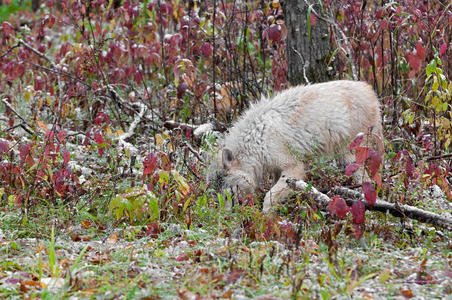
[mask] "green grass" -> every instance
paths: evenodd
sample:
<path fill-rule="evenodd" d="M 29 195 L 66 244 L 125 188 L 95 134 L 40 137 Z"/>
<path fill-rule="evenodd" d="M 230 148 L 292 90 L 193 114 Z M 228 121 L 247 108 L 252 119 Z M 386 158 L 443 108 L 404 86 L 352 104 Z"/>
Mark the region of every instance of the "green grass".
<path fill-rule="evenodd" d="M 10 15 L 17 12 L 24 10 L 29 10 L 31 6 L 31 1 L 25 1 L 13 0 L 10 5 L 0 5 L 0 22 L 1 22 L 5 21 L 8 17 Z"/>
<path fill-rule="evenodd" d="M 256 214 L 251 218 L 250 208 L 237 209 L 233 212 L 206 206 L 203 215 L 192 215 L 192 227 L 188 229 L 182 218 L 178 222 L 162 223 L 162 232 L 155 238 L 145 235 L 147 225 L 129 226 L 122 224 L 102 230 L 80 227 L 80 220 L 85 220 L 83 211 L 69 217 L 63 208 L 51 210 L 57 216 L 66 216 L 55 229 L 55 240 L 52 241 L 52 228 L 45 209 L 30 215 L 25 226 L 20 222 L 12 222 L 17 216 L 13 210 L 3 209 L 0 215 L 3 221 L 1 227 L 5 239 L 1 242 L 0 287 L 0 296 L 8 298 L 29 296 L 34 297 L 53 298 L 74 296 L 85 298 L 107 295 L 125 297 L 132 299 L 148 296 L 170 299 L 185 294 L 194 294 L 204 296 L 244 296 L 250 298 L 267 295 L 284 298 L 328 298 L 337 296 L 359 298 L 377 289 L 380 297 L 399 297 L 406 288 L 419 297 L 441 297 L 452 293 L 446 288 L 452 279 L 443 276 L 446 262 L 450 264 L 452 253 L 447 241 L 452 237 L 450 232 L 439 232 L 414 222 L 410 226 L 413 230 L 402 230 L 397 219 L 372 213 L 368 217 L 368 230 L 359 241 L 350 236 L 348 224 L 332 241 L 325 239 L 325 231 L 334 227 L 330 220 L 307 220 L 307 225 L 302 228 L 300 241 L 297 246 L 282 231 L 268 240 L 252 230 L 263 227 L 270 220 L 285 222 L 290 216 L 278 217 L 274 219 Z M 57 290 L 25 285 L 44 277 L 59 277 L 65 280 L 64 288 Z M 79 237 L 89 237 L 86 241 L 74 239 L 74 235 L 68 234 L 71 226 L 77 227 Z M 104 216 L 107 228 L 116 222 L 113 218 Z M 19 278 L 23 283 L 5 284 L 12 278 Z M 245 222 L 254 221 L 254 229 L 249 224 L 244 226 Z M 425 280 L 424 284 L 417 284 L 416 280 Z M 30 277 L 21 278 L 25 274 Z M 210 222 L 205 221 L 210 216 Z"/>

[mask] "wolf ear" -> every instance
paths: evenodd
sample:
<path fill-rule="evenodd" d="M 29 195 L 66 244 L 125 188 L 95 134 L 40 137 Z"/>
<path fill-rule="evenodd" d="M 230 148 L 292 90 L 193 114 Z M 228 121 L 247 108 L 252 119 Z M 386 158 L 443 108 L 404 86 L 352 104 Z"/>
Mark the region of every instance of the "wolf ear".
<path fill-rule="evenodd" d="M 223 168 L 225 169 L 229 169 L 231 165 L 233 160 L 234 160 L 234 156 L 231 150 L 226 148 L 224 148 L 222 154 L 222 158 Z"/>

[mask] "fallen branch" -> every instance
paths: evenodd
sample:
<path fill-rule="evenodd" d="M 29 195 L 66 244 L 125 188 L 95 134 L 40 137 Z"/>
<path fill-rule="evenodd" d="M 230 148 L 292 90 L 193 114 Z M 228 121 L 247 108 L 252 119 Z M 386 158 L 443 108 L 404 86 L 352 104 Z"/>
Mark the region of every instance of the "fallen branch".
<path fill-rule="evenodd" d="M 126 141 L 126 140 L 134 135 L 137 125 L 142 121 L 146 111 L 146 106 L 142 103 L 140 107 L 140 113 L 136 114 L 134 119 L 130 125 L 128 131 L 115 138 L 118 142 L 121 145 L 125 148 L 129 149 L 134 154 L 138 153 L 138 149 L 134 146 Z"/>
<path fill-rule="evenodd" d="M 227 129 L 226 125 L 218 121 L 214 120 L 208 123 L 197 125 L 187 123 L 183 123 L 171 120 L 169 120 L 164 122 L 164 127 L 171 130 L 176 129 L 180 129 L 184 131 L 190 130 L 193 134 L 196 141 L 199 142 L 203 136 L 213 131 L 222 132 L 226 131 Z"/>
<path fill-rule="evenodd" d="M 449 154 L 445 154 L 436 156 L 432 156 L 427 158 L 426 161 L 430 161 L 439 159 L 448 158 L 452 158 L 452 153 L 447 153 Z"/>
<path fill-rule="evenodd" d="M 383 212 L 384 213 L 388 212 L 395 217 L 406 217 L 417 220 L 421 222 L 430 224 L 450 230 L 452 229 L 452 219 L 414 207 L 406 205 L 390 203 L 377 198 L 375 205 L 369 206 L 366 201 L 363 201 L 367 210 Z M 363 196 L 360 192 L 351 190 L 343 187 L 333 188 L 332 192 L 339 194 L 345 198 L 346 203 L 350 206 L 359 199 L 363 199 Z M 315 201 L 325 209 L 330 201 L 332 201 L 330 197 L 320 192 L 312 186 L 308 192 L 313 196 Z M 308 188 L 308 184 L 302 180 L 288 179 L 287 183 L 290 188 L 294 190 L 304 191 Z"/>

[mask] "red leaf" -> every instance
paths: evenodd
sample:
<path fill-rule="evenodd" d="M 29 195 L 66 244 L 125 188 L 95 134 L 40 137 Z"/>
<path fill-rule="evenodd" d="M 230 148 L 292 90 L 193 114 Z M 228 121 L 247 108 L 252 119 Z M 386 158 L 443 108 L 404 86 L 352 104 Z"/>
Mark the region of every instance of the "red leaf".
<path fill-rule="evenodd" d="M 95 143 L 100 144 L 102 144 L 106 142 L 106 141 L 99 131 L 96 131 L 94 137 L 94 139 Z"/>
<path fill-rule="evenodd" d="M 65 165 L 67 165 L 69 161 L 70 157 L 70 155 L 69 151 L 65 149 L 63 152 L 64 162 Z"/>
<path fill-rule="evenodd" d="M 360 200 L 358 200 L 353 203 L 350 210 L 352 214 L 353 218 L 353 222 L 356 224 L 360 224 L 364 223 L 365 219 L 365 204 Z"/>
<path fill-rule="evenodd" d="M 374 188 L 373 184 L 369 182 L 366 182 L 362 183 L 362 190 L 367 201 L 369 205 L 371 205 L 375 204 L 376 200 L 376 191 Z"/>
<path fill-rule="evenodd" d="M 444 176 L 439 176 L 441 180 L 441 185 L 443 188 L 443 190 L 447 197 L 450 201 L 452 200 L 452 196 L 451 187 L 450 187 L 448 182 Z"/>
<path fill-rule="evenodd" d="M 177 96 L 180 100 L 183 97 L 188 88 L 188 84 L 185 82 L 180 82 L 178 86 L 177 87 Z"/>
<path fill-rule="evenodd" d="M 40 76 L 36 76 L 34 79 L 34 89 L 35 91 L 42 90 L 44 87 L 45 83 L 44 79 Z"/>
<path fill-rule="evenodd" d="M 2 155 L 7 152 L 9 151 L 9 146 L 7 142 L 5 141 L 0 141 L 0 155 Z"/>
<path fill-rule="evenodd" d="M 346 203 L 344 199 L 343 199 L 338 196 L 334 196 L 328 205 L 328 209 L 333 216 L 337 216 L 338 218 L 342 219 L 346 218 L 347 213 L 350 210 Z"/>
<path fill-rule="evenodd" d="M 8 36 L 12 33 L 14 33 L 14 28 L 11 24 L 7 22 L 3 22 L 2 25 L 3 32 L 5 36 L 10 37 Z"/>
<path fill-rule="evenodd" d="M 31 144 L 23 144 L 18 147 L 21 163 L 22 164 L 26 162 L 27 161 L 28 163 L 28 157 L 32 155 L 30 155 Z"/>
<path fill-rule="evenodd" d="M 405 169 L 407 177 L 410 178 L 413 176 L 414 168 L 413 160 L 412 159 L 410 156 L 405 156 L 404 159 L 406 164 L 406 168 Z"/>
<path fill-rule="evenodd" d="M 447 44 L 446 42 L 442 44 L 440 48 L 440 54 L 442 57 L 445 53 L 447 49 Z"/>
<path fill-rule="evenodd" d="M 95 36 L 98 36 L 101 32 L 102 30 L 100 25 L 98 21 L 96 21 L 95 24 L 96 31 L 94 33 Z"/>
<path fill-rule="evenodd" d="M 364 232 L 362 226 L 361 226 L 358 224 L 353 224 L 354 234 L 355 238 L 359 240 L 362 236 Z"/>
<path fill-rule="evenodd" d="M 201 52 L 203 56 L 203 57 L 207 58 L 212 54 L 212 50 L 211 46 L 209 42 L 204 42 L 201 47 Z"/>
<path fill-rule="evenodd" d="M 416 46 L 417 58 L 418 56 L 419 60 L 423 59 L 425 55 L 426 48 L 424 47 L 420 41 L 419 41 Z"/>
<path fill-rule="evenodd" d="M 310 21 L 311 27 L 314 26 L 315 22 L 316 24 L 316 19 L 315 14 L 311 12 L 310 17 Z"/>
<path fill-rule="evenodd" d="M 90 140 L 92 137 L 92 131 L 93 131 L 91 127 L 90 129 L 88 129 L 85 135 L 85 138 L 83 142 L 83 145 L 87 146 L 88 145 Z"/>
<path fill-rule="evenodd" d="M 282 28 L 280 24 L 272 24 L 271 26 L 267 28 L 266 33 L 265 33 L 269 40 L 273 42 L 276 42 L 281 40 L 282 34 Z"/>
<path fill-rule="evenodd" d="M 59 140 L 61 144 L 65 144 L 66 143 L 66 139 L 67 135 L 66 131 L 62 130 L 60 130 L 57 135 Z"/>
<path fill-rule="evenodd" d="M 110 123 L 110 119 L 109 115 L 101 111 L 99 112 L 98 112 L 96 117 L 94 121 L 96 125 L 99 125 L 103 123 L 109 124 Z"/>
<path fill-rule="evenodd" d="M 155 222 L 149 225 L 148 226 L 148 230 L 147 228 L 146 234 L 150 236 L 152 238 L 156 238 L 162 233 L 164 229 L 158 224 L 160 223 Z"/>
<path fill-rule="evenodd" d="M 45 17 L 44 21 L 45 25 L 49 28 L 52 28 L 55 23 L 56 19 L 54 15 L 49 15 Z"/>
<path fill-rule="evenodd" d="M 154 172 L 157 166 L 158 159 L 158 155 L 155 153 L 149 153 L 145 158 L 143 162 L 144 167 L 143 174 L 143 178 L 147 176 L 148 175 L 152 175 Z"/>
<path fill-rule="evenodd" d="M 380 187 L 381 189 L 382 183 L 380 173 L 376 172 L 378 173 L 375 173 L 373 177 L 372 177 L 376 183 L 378 187 Z"/>
<path fill-rule="evenodd" d="M 184 261 L 189 260 L 189 258 L 188 254 L 184 252 L 185 253 L 181 253 L 176 259 L 176 261 Z"/>
<path fill-rule="evenodd" d="M 364 137 L 364 133 L 358 133 L 350 144 L 350 151 L 352 151 L 356 149 L 362 142 Z"/>
<path fill-rule="evenodd" d="M 378 172 L 381 162 L 381 157 L 374 149 L 370 149 L 369 152 L 367 163 L 367 165 L 369 168 L 372 177 Z"/>
<path fill-rule="evenodd" d="M 421 61 L 417 56 L 412 53 L 411 52 L 408 56 L 408 60 L 410 65 L 414 71 L 418 71 L 420 67 Z"/>
<path fill-rule="evenodd" d="M 345 174 L 346 176 L 350 176 L 358 170 L 360 166 L 361 165 L 356 163 L 352 163 L 348 165 L 347 165 L 345 169 Z"/>
<path fill-rule="evenodd" d="M 65 185 L 65 169 L 61 169 L 54 172 L 52 179 L 54 183 L 55 190 L 60 194 L 63 195 L 65 194 L 67 189 L 67 185 Z"/>
<path fill-rule="evenodd" d="M 141 84 L 143 80 L 143 76 L 141 71 L 139 70 L 137 70 L 134 75 L 134 79 L 137 84 L 139 85 Z"/>
<path fill-rule="evenodd" d="M 371 150 L 367 147 L 362 147 L 360 146 L 356 148 L 355 157 L 356 159 L 356 163 L 361 164 L 362 164 L 365 162 L 369 155 L 369 150 Z"/>

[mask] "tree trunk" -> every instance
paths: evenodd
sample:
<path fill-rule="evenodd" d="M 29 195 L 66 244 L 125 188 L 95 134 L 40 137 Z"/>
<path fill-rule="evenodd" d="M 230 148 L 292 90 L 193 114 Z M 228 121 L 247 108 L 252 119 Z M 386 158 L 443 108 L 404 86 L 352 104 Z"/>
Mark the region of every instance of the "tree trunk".
<path fill-rule="evenodd" d="M 292 85 L 322 82 L 330 80 L 327 69 L 327 65 L 330 57 L 330 45 L 328 35 L 328 24 L 323 20 L 318 17 L 322 10 L 317 1 L 311 0 L 283 1 L 283 6 L 285 21 L 288 31 L 287 42 L 286 47 L 287 51 L 288 69 L 288 79 Z M 309 7 L 311 7 L 310 12 L 311 17 L 308 16 Z M 309 2 L 314 3 L 309 6 Z"/>
<path fill-rule="evenodd" d="M 40 3 L 40 1 L 38 0 L 33 0 L 31 1 L 32 7 L 32 11 L 35 12 L 39 9 Z"/>

